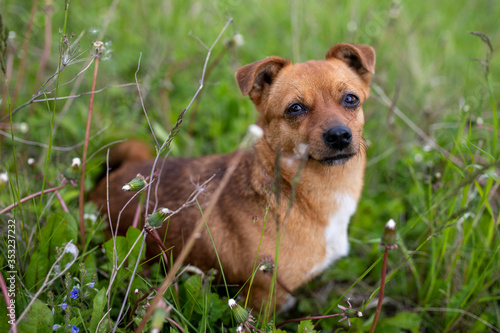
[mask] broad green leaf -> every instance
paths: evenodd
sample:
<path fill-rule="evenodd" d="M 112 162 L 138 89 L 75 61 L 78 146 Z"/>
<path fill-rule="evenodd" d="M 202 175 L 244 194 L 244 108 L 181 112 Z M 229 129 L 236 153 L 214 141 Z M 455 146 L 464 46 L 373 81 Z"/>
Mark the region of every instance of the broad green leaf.
<path fill-rule="evenodd" d="M 311 320 L 304 320 L 306 321 L 301 321 L 298 327 L 298 331 L 299 333 L 303 333 L 316 332 L 314 329 L 314 325 L 313 325 Z"/>
<path fill-rule="evenodd" d="M 122 236 L 117 236 L 115 237 L 116 247 L 116 254 L 118 262 L 117 264 L 120 265 L 128 252 L 128 243 L 126 238 Z M 109 239 L 104 245 L 106 256 L 111 264 L 113 263 L 113 259 L 114 255 L 113 253 L 114 249 L 113 250 L 114 244 L 113 239 Z"/>
<path fill-rule="evenodd" d="M 105 288 L 102 288 L 96 295 L 93 300 L 93 310 L 89 328 L 91 332 L 95 332 L 98 326 L 98 324 L 101 320 L 102 318 L 105 314 L 106 301 L 107 301 L 106 295 Z"/>
<path fill-rule="evenodd" d="M 126 238 L 128 242 L 128 247 L 129 251 L 133 246 L 133 249 L 128 259 L 128 268 L 133 269 L 135 265 L 137 258 L 139 254 L 142 242 L 142 235 L 141 231 L 135 228 L 131 227 L 127 230 L 126 237 Z M 145 253 L 145 247 L 142 252 L 140 260 L 144 259 Z M 140 238 L 139 239 L 135 245 L 134 247 L 134 244 L 138 238 Z"/>
<path fill-rule="evenodd" d="M 51 266 L 56 261 L 56 247 L 61 247 L 66 243 L 71 240 L 75 243 L 77 240 L 78 226 L 72 215 L 65 212 L 57 212 L 49 217 L 45 226 L 41 228 L 39 236 L 39 243 L 36 250 L 31 257 L 26 274 L 26 285 L 30 291 L 34 291 L 45 278 Z"/>
<path fill-rule="evenodd" d="M 53 332 L 52 328 L 54 323 L 52 313 L 48 306 L 41 301 L 37 299 L 28 311 L 26 315 L 23 319 L 18 326 L 18 333 L 46 333 Z"/>
<path fill-rule="evenodd" d="M 421 319 L 417 313 L 403 312 L 399 312 L 396 316 L 388 318 L 381 320 L 381 326 L 387 327 L 391 327 L 397 329 L 397 331 L 409 331 L 413 333 L 420 333 L 419 327 L 420 328 Z"/>
<path fill-rule="evenodd" d="M 5 300 L 3 296 L 0 296 L 0 318 L 2 318 L 5 320 L 0 320 L 0 332 L 8 332 L 10 328 L 10 325 L 8 321 L 12 320 L 9 316 L 9 312 L 6 305 Z M 15 316 L 13 319 L 15 320 Z"/>
<path fill-rule="evenodd" d="M 35 291 L 44 280 L 45 279 L 49 269 L 49 259 L 47 253 L 41 254 L 40 251 L 35 251 L 31 257 L 30 262 L 27 269 L 24 280 L 27 288 L 31 291 Z"/>

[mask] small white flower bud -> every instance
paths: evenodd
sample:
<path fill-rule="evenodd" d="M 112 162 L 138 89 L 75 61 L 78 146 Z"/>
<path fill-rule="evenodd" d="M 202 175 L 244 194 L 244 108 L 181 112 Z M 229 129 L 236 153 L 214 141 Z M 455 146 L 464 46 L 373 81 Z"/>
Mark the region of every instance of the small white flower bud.
<path fill-rule="evenodd" d="M 80 168 L 81 164 L 81 162 L 80 158 L 77 157 L 72 159 L 72 163 L 71 167 L 74 168 Z"/>
<path fill-rule="evenodd" d="M 239 33 L 236 33 L 233 38 L 234 43 L 236 46 L 240 46 L 244 45 L 244 40 L 243 36 Z"/>
<path fill-rule="evenodd" d="M 29 127 L 27 123 L 23 122 L 19 124 L 19 128 L 18 126 L 20 132 L 24 134 L 28 132 L 29 131 Z"/>
<path fill-rule="evenodd" d="M 9 180 L 8 173 L 7 172 L 4 172 L 0 173 L 0 182 L 6 184 L 10 181 Z"/>

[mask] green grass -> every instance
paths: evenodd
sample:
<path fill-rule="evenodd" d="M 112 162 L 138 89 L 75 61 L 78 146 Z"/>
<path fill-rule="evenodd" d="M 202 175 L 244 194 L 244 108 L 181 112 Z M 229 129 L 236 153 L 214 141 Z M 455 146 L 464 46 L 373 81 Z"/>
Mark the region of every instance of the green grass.
<path fill-rule="evenodd" d="M 499 29 L 500 3 L 496 1 L 471 2 L 405 1 L 243 1 L 239 0 L 199 1 L 118 1 L 115 9 L 102 2 L 70 2 L 66 12 L 62 2 L 42 1 L 34 11 L 30 40 L 23 44 L 30 20 L 31 2 L 23 0 L 6 0 L 0 5 L 3 25 L 12 33 L 2 57 L 7 68 L 12 61 L 9 80 L 3 79 L 0 118 L 25 103 L 58 68 L 61 31 L 65 28 L 70 44 L 83 32 L 79 41 L 71 47 L 72 61 L 47 91 L 57 87 L 57 101 L 40 102 L 24 107 L 1 123 L 0 172 L 9 172 L 9 183 L 0 185 L 0 210 L 33 193 L 59 185 L 74 157 L 81 157 L 83 147 L 60 150 L 84 142 L 89 95 L 66 100 L 62 97 L 90 91 L 93 66 L 76 80 L 68 84 L 89 62 L 92 42 L 100 36 L 108 51 L 99 65 L 97 88 L 132 83 L 124 87 L 110 87 L 95 95 L 89 157 L 110 142 L 135 137 L 154 143 L 140 100 L 134 77 L 142 53 L 138 78 L 145 107 L 158 141 L 163 141 L 198 88 L 207 50 L 197 39 L 210 46 L 230 16 L 235 19 L 213 51 L 204 88 L 184 118 L 180 132 L 170 145 L 172 156 L 194 156 L 229 152 L 238 147 L 247 126 L 256 119 L 256 111 L 248 98 L 242 98 L 233 76 L 237 67 L 273 54 L 299 61 L 323 57 L 331 45 L 343 41 L 373 45 L 378 55 L 371 97 L 365 105 L 365 137 L 368 142 L 368 160 L 363 197 L 350 226 L 350 254 L 298 292 L 298 306 L 286 314 L 280 314 L 275 321 L 338 312 L 337 304 L 346 305 L 346 297 L 365 314 L 362 319 L 353 319 L 351 331 L 368 332 L 375 312 L 383 249 L 378 245 L 384 225 L 391 217 L 398 223 L 398 250 L 390 251 L 384 308 L 376 332 L 499 332 L 500 320 L 499 158 L 498 105 L 500 85 Z M 59 199 L 49 192 L 1 215 L 2 248 L 1 267 L 7 279 L 8 220 L 16 219 L 17 282 L 16 311 L 19 316 L 57 258 L 56 247 L 71 239 L 78 239 L 78 187 L 68 185 L 59 192 L 70 213 L 64 213 Z M 140 248 L 132 246 L 139 233 L 135 231 L 117 241 L 119 259 L 131 249 L 134 255 L 117 274 L 108 299 L 95 290 L 71 304 L 75 310 L 69 319 L 59 306 L 72 289 L 77 276 L 81 287 L 95 281 L 97 290 L 108 290 L 114 259 L 101 248 L 113 249 L 112 243 L 104 243 L 103 222 L 92 224 L 89 219 L 85 248 L 77 242 L 87 273 L 83 274 L 76 265 L 69 270 L 70 278 L 60 278 L 48 287 L 55 295 L 42 294 L 32 307 L 44 314 L 56 304 L 52 324 L 69 322 L 89 331 L 98 324 L 80 319 L 95 313 L 104 314 L 111 305 L 110 319 L 116 320 Z M 226 300 L 214 293 L 209 277 L 184 274 L 167 290 L 170 318 L 189 331 L 235 329 Z M 147 275 L 140 266 L 131 288 L 141 293 L 129 295 L 129 311 L 141 295 L 162 282 L 166 274 L 164 262 L 152 266 Z M 91 157 L 87 166 L 86 191 L 90 192 L 103 159 L 103 154 Z M 335 318 L 312 321 L 317 330 L 349 330 L 348 325 Z M 488 54 L 488 45 L 469 31 L 486 33 L 494 49 L 487 74 L 483 65 Z M 142 302 L 132 319 L 127 312 L 121 330 L 130 332 L 129 319 L 136 323 L 144 313 Z M 47 35 L 53 39 L 46 65 L 40 73 Z M 236 32 L 243 36 L 244 45 L 226 46 Z M 46 36 L 47 5 L 52 6 L 51 29 Z M 298 330 L 298 323 L 284 326 L 285 330 Z M 6 332 L 7 320 L 1 319 L 0 326 Z M 37 160 L 34 166 L 27 165 L 28 157 Z M 86 213 L 95 213 L 94 207 L 86 206 Z M 263 330 L 269 323 L 256 323 Z M 6 318 L 2 300 L 0 313 Z"/>

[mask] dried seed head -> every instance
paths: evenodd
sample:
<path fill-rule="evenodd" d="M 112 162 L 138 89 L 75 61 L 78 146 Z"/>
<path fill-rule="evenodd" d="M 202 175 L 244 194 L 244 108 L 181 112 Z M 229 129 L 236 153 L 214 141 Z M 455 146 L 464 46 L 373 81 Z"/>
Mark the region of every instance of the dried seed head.
<path fill-rule="evenodd" d="M 259 270 L 263 272 L 264 273 L 272 273 L 274 269 L 274 264 L 270 261 L 263 261 L 259 267 Z"/>
<path fill-rule="evenodd" d="M 167 208 L 161 208 L 161 209 L 148 216 L 147 221 L 147 227 L 151 229 L 156 229 L 161 227 L 163 223 L 167 218 L 170 213 L 172 213 L 172 211 Z"/>
<path fill-rule="evenodd" d="M 249 312 L 239 305 L 237 303 L 234 299 L 229 299 L 228 304 L 235 319 L 238 324 L 242 324 L 248 321 L 252 321 L 252 319 L 249 313 Z"/>
<path fill-rule="evenodd" d="M 95 41 L 94 43 L 93 41 L 93 45 L 94 51 L 93 49 L 94 54 L 92 54 L 96 57 L 100 58 L 102 54 L 104 45 L 105 44 L 101 41 Z"/>
<path fill-rule="evenodd" d="M 362 312 L 351 308 L 349 308 L 344 311 L 346 312 L 344 312 L 347 318 L 358 318 L 363 317 L 363 316 Z"/>
<path fill-rule="evenodd" d="M 386 247 L 389 249 L 393 249 L 397 248 L 396 241 L 396 222 L 392 219 L 390 219 L 386 224 L 383 233 L 381 241 L 381 245 Z"/>
<path fill-rule="evenodd" d="M 125 184 L 122 188 L 122 190 L 127 191 L 138 191 L 144 188 L 147 184 L 146 180 L 145 179 L 141 174 L 137 174 L 136 178 L 132 179 L 129 183 Z"/>

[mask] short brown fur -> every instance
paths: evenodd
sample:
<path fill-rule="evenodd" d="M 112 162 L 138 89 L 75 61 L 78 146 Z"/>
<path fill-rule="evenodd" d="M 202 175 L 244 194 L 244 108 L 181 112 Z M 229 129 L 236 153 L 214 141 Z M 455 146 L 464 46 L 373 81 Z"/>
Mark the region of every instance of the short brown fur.
<path fill-rule="evenodd" d="M 238 166 L 217 202 L 208 224 L 228 282 L 243 284 L 251 277 L 256 257 L 259 261 L 266 257 L 274 257 L 276 250 L 276 221 L 279 216 L 280 243 L 277 273 L 280 281 L 292 291 L 319 273 L 313 269 L 325 260 L 328 241 L 325 237 L 325 230 L 331 222 L 330 217 L 343 207 L 335 198 L 336 194 L 346 195 L 358 202 L 361 193 L 365 164 L 362 133 L 364 122 L 362 104 L 369 96 L 369 82 L 375 66 L 375 52 L 368 46 L 342 43 L 334 45 L 327 53 L 325 60 L 301 63 L 293 65 L 287 60 L 277 57 L 270 57 L 243 67 L 236 72 L 236 79 L 243 95 L 249 95 L 259 113 L 257 124 L 264 130 L 264 136 L 258 140 L 253 150 L 244 152 Z M 215 175 L 199 199 L 202 209 L 206 209 L 215 190 L 236 153 L 195 158 L 167 158 L 161 171 L 160 185 L 158 189 L 158 206 L 174 210 L 180 207 L 195 189 L 195 183 L 201 183 Z M 153 160 L 140 161 L 124 158 L 120 167 L 109 175 L 110 219 L 115 224 L 120 210 L 131 197 L 132 193 L 122 191 L 121 187 L 138 173 L 150 175 Z M 185 209 L 170 220 L 165 244 L 172 249 L 174 257 L 179 254 L 192 229 L 201 216 L 197 205 Z M 202 269 L 219 268 L 212 242 L 205 230 L 185 261 Z M 258 308 L 267 301 L 271 279 L 257 271 L 249 296 L 253 307 Z M 347 127 L 352 134 L 349 145 L 341 149 L 333 148 L 337 143 L 325 144 L 325 132 L 339 126 Z M 124 233 L 132 222 L 138 201 L 134 199 L 121 214 L 120 232 Z M 276 154 L 280 155 L 280 169 L 282 176 L 279 204 L 270 190 L 274 182 Z M 89 197 L 106 211 L 106 179 L 103 179 Z M 343 103 L 347 92 L 359 97 L 359 107 L 347 108 Z M 292 181 L 302 165 L 299 183 L 294 187 L 295 197 L 291 210 L 287 213 L 292 191 Z M 302 105 L 307 111 L 299 115 L 290 114 L 287 110 L 293 103 Z M 278 285 L 276 302 L 280 305 L 286 301 L 288 293 Z M 158 245 L 148 237 L 148 252 L 151 256 L 160 252 Z M 270 207 L 261 247 L 257 255 L 257 251 L 265 221 L 265 210 L 268 203 Z M 296 158 L 301 143 L 306 145 L 306 155 Z M 126 143 L 117 149 L 130 155 Z M 158 231 L 163 238 L 165 226 Z"/>

